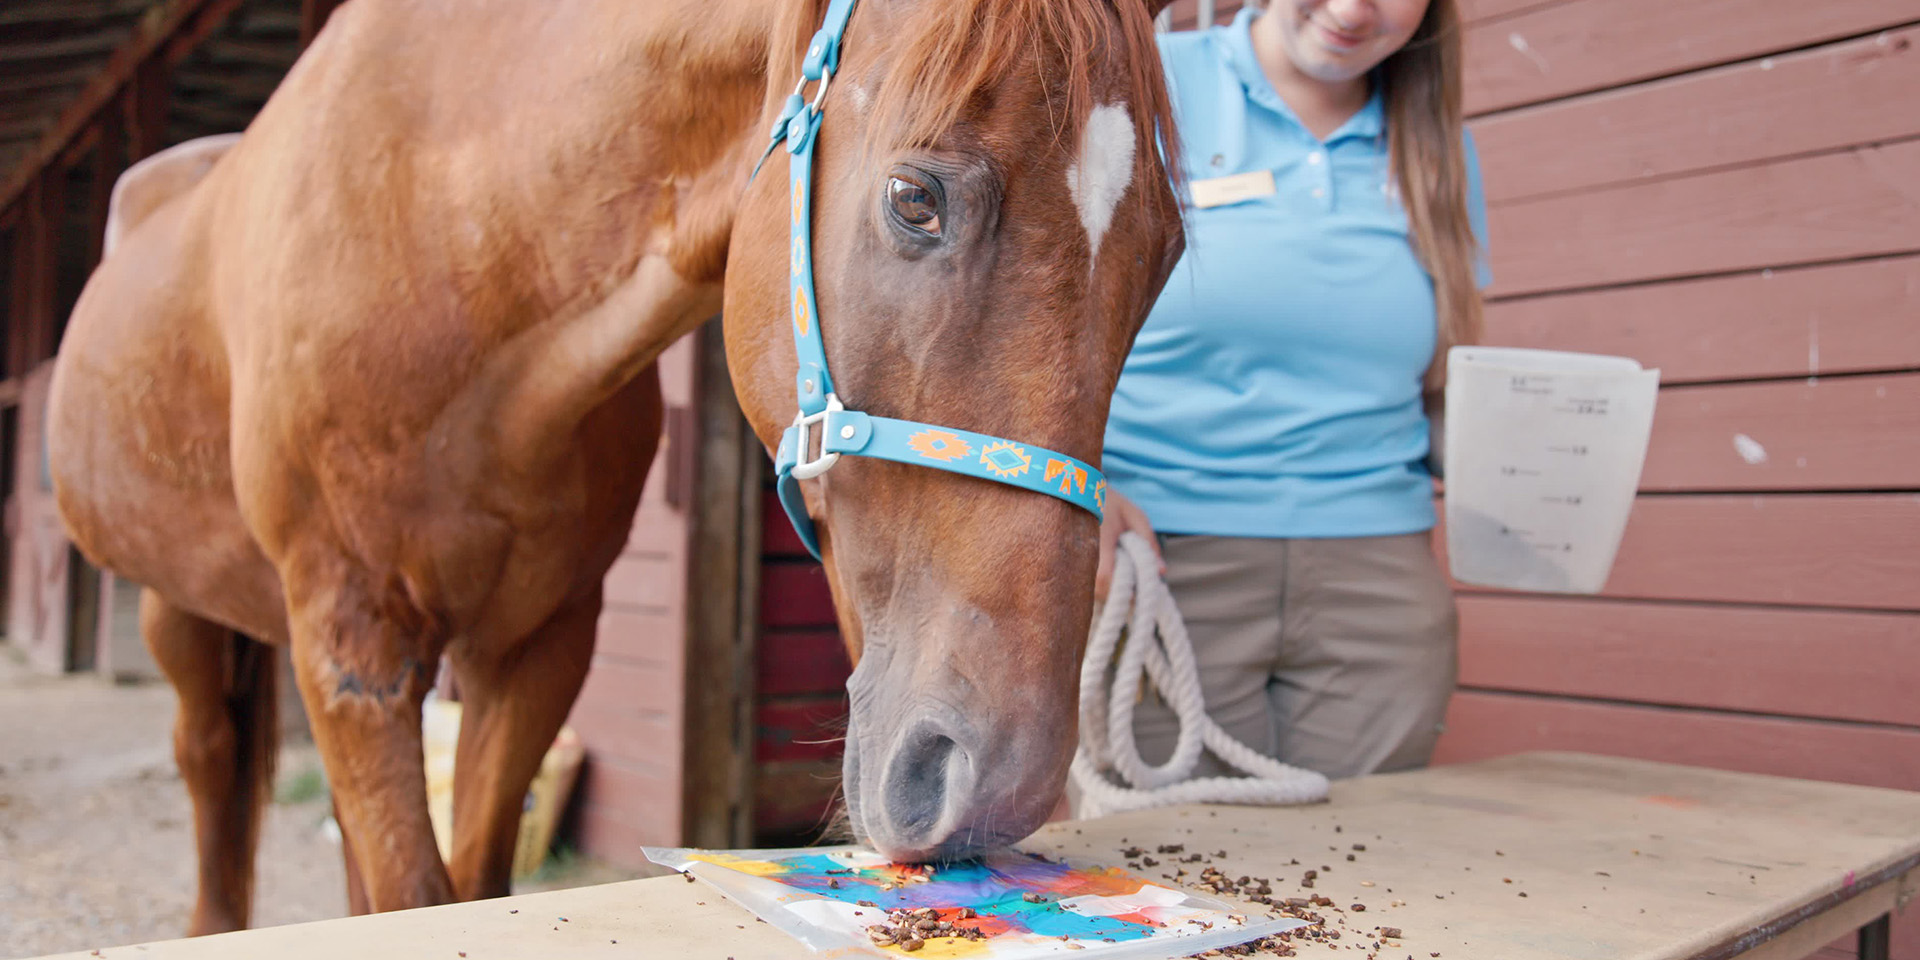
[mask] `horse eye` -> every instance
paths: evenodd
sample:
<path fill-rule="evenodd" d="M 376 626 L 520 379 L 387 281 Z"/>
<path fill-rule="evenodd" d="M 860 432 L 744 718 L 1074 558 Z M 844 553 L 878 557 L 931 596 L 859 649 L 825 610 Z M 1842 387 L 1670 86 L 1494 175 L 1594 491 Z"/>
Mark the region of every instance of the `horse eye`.
<path fill-rule="evenodd" d="M 941 231 L 936 197 L 929 189 L 911 181 L 896 177 L 890 179 L 888 186 L 888 202 L 893 213 L 904 223 L 931 236 L 939 236 Z"/>

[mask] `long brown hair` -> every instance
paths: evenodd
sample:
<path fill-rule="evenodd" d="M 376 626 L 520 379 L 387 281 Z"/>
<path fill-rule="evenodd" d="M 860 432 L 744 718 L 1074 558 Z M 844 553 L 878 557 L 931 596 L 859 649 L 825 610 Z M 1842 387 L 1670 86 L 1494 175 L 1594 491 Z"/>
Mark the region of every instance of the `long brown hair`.
<path fill-rule="evenodd" d="M 1434 283 L 1438 328 L 1436 353 L 1424 379 L 1427 391 L 1435 392 L 1444 385 L 1446 352 L 1451 346 L 1478 342 L 1483 328 L 1483 307 L 1475 270 L 1478 248 L 1467 210 L 1467 161 L 1464 144 L 1461 29 L 1455 0 L 1432 0 L 1421 23 L 1408 43 L 1377 68 L 1386 109 L 1390 162 L 1408 218 L 1413 248 Z"/>

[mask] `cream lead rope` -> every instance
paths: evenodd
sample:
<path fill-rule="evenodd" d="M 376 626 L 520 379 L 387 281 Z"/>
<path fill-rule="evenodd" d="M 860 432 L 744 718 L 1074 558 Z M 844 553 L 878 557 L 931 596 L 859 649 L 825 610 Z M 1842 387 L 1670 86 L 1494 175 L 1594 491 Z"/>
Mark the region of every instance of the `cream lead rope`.
<path fill-rule="evenodd" d="M 1187 803 L 1281 805 L 1317 802 L 1327 798 L 1328 782 L 1323 774 L 1282 764 L 1236 741 L 1207 716 L 1189 636 L 1165 584 L 1154 573 L 1157 563 L 1149 544 L 1130 532 L 1119 539 L 1108 600 L 1101 611 L 1083 663 L 1080 688 L 1080 742 L 1071 770 L 1081 796 L 1079 816 L 1088 817 Z M 1174 753 L 1163 766 L 1150 766 L 1140 757 L 1133 734 L 1133 710 L 1144 672 L 1179 717 L 1180 729 Z M 1203 748 L 1250 776 L 1192 778 Z M 1120 644 L 1123 627 L 1130 642 Z"/>

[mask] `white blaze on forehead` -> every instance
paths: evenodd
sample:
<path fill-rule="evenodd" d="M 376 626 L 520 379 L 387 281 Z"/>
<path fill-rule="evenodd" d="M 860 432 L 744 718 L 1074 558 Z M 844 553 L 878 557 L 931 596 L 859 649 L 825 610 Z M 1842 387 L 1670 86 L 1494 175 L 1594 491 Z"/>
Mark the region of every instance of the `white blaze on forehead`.
<path fill-rule="evenodd" d="M 1103 236 L 1109 227 L 1116 207 L 1126 192 L 1133 176 L 1136 138 L 1134 125 L 1124 102 L 1098 105 L 1088 118 L 1083 132 L 1080 156 L 1067 171 L 1068 188 L 1078 210 L 1090 243 L 1090 261 L 1096 261 Z"/>

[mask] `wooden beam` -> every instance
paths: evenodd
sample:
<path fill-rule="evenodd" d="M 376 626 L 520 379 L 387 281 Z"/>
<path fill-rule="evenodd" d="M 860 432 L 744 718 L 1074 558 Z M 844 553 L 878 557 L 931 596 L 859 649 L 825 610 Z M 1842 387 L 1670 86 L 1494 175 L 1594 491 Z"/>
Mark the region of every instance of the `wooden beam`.
<path fill-rule="evenodd" d="M 0 208 L 9 205 L 40 177 L 71 141 L 86 129 L 97 113 L 111 105 L 147 62 L 157 55 L 176 60 L 182 57 L 238 7 L 242 0 L 171 0 L 156 16 L 145 19 L 131 38 L 115 50 L 95 79 L 87 85 L 28 154 L 26 159 L 0 186 Z"/>
<path fill-rule="evenodd" d="M 0 27 L 11 27 L 53 24 L 67 24 L 77 20 L 88 19 L 101 20 L 110 18 L 137 15 L 149 5 L 145 0 L 95 0 L 85 3 L 77 3 L 72 0 L 53 2 L 29 0 L 11 0 L 6 9 L 0 11 Z"/>
<path fill-rule="evenodd" d="M 53 166 L 64 171 L 77 165 L 90 154 L 101 139 L 101 122 L 97 119 L 70 141 Z"/>
<path fill-rule="evenodd" d="M 32 281 L 36 268 L 33 255 L 34 201 L 33 191 L 29 192 L 9 208 L 13 231 L 10 247 L 11 262 L 0 264 L 0 269 L 11 269 L 8 286 L 7 323 L 0 330 L 4 335 L 4 342 L 0 342 L 0 356 L 5 360 L 0 372 L 10 378 L 5 382 L 13 386 L 12 404 L 19 403 L 21 376 L 25 368 L 25 332 L 28 327 L 28 316 L 32 308 Z"/>
<path fill-rule="evenodd" d="M 22 337 L 25 353 L 21 369 L 28 369 L 52 356 L 56 347 L 54 333 L 58 303 L 58 252 L 61 227 L 64 220 L 67 172 L 65 167 L 51 166 L 44 170 L 35 190 L 35 199 L 30 208 L 30 257 L 33 267 L 27 278 L 30 291 L 30 308 L 23 317 L 25 328 Z"/>
<path fill-rule="evenodd" d="M 99 33 L 57 40 L 51 40 L 0 45 L 0 63 L 21 63 L 100 54 L 113 50 L 121 44 L 125 39 L 118 30 L 104 30 Z"/>
<path fill-rule="evenodd" d="M 137 162 L 159 151 L 164 143 L 170 87 L 171 66 L 161 59 L 155 58 L 144 63 L 127 86 L 122 99 L 123 120 L 127 134 L 127 148 L 130 162 Z"/>
<path fill-rule="evenodd" d="M 93 157 L 94 166 L 88 210 L 89 272 L 100 263 L 104 255 L 105 232 L 111 203 L 111 194 L 118 178 L 132 162 L 126 152 L 126 131 L 119 118 L 110 113 L 97 121 L 98 141 Z"/>
<path fill-rule="evenodd" d="M 692 568 L 687 581 L 687 645 L 685 664 L 681 821 L 684 842 L 695 846 L 725 848 L 750 844 L 751 786 L 753 746 L 754 603 L 741 584 L 758 566 L 758 518 L 749 514 L 758 505 L 760 453 L 733 396 L 720 324 L 716 319 L 695 332 L 699 361 L 694 387 L 697 436 L 684 438 L 699 457 L 690 505 Z"/>
<path fill-rule="evenodd" d="M 302 51 L 315 39 L 331 15 L 346 0 L 302 0 L 300 20 L 300 44 Z"/>

